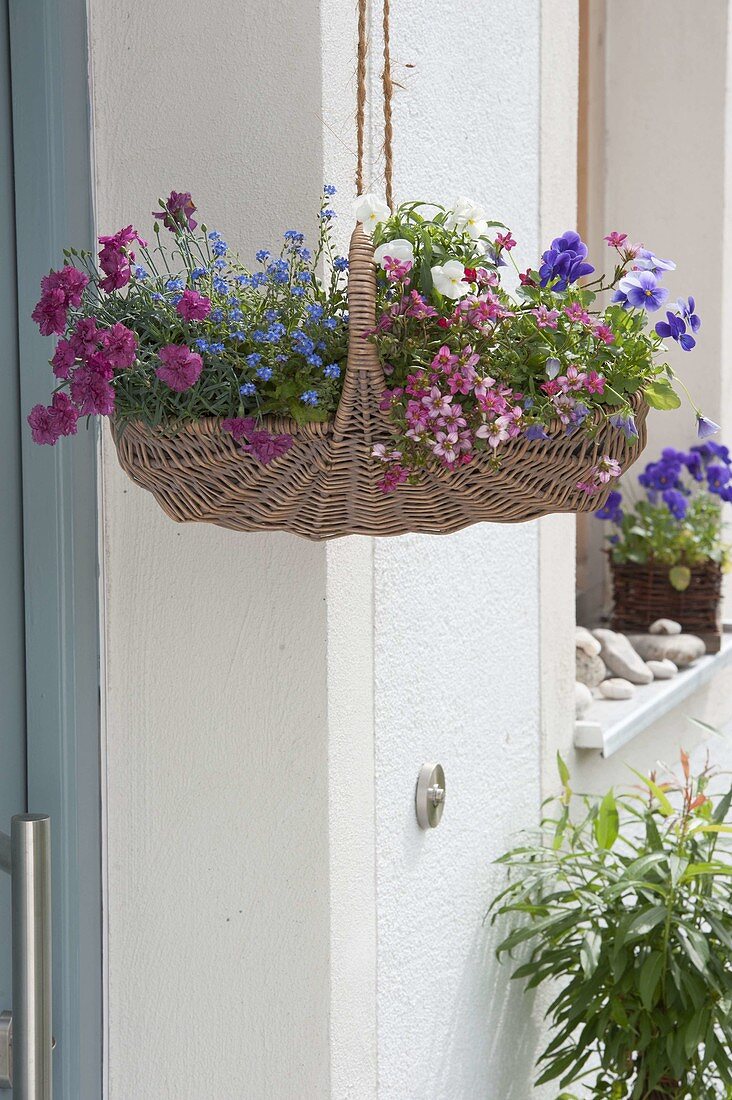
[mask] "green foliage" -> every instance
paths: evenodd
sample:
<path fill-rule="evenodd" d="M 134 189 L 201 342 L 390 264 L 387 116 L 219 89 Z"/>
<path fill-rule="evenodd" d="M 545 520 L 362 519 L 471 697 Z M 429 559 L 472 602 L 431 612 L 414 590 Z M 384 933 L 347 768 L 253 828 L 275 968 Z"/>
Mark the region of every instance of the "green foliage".
<path fill-rule="evenodd" d="M 724 563 L 727 555 L 727 545 L 722 536 L 722 516 L 720 498 L 703 491 L 689 499 L 686 513 L 682 520 L 677 519 L 661 498 L 654 503 L 648 500 L 638 500 L 625 510 L 621 521 L 613 533 L 617 539 L 611 547 L 614 562 L 643 564 L 654 562 L 671 567 L 686 567 L 686 572 L 673 570 L 672 584 L 680 590 L 689 585 L 688 568 L 710 560 Z"/>
<path fill-rule="evenodd" d="M 682 753 L 683 780 L 639 776 L 640 786 L 616 796 L 611 789 L 602 800 L 572 796 L 566 766 L 559 760 L 563 794 L 549 805 L 541 832 L 499 859 L 509 870 L 510 883 L 491 906 L 492 920 L 509 929 L 498 949 L 499 957 L 525 956 L 511 975 L 532 989 L 549 982 L 553 998 L 548 1013 L 554 1034 L 540 1058 L 537 1085 L 557 1081 L 558 1100 L 709 1100 L 732 1096 L 732 852 L 729 845 L 731 789 L 721 797 L 712 796 L 713 774 L 708 767 L 697 776 L 691 775 L 687 755 Z"/>

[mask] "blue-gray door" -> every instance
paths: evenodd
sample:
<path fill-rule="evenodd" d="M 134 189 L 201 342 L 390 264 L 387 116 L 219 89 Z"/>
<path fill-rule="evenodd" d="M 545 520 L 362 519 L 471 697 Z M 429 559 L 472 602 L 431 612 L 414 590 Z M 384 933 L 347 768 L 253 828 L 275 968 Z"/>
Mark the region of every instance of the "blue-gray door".
<path fill-rule="evenodd" d="M 7 831 L 11 815 L 24 809 L 51 815 L 53 848 L 54 1100 L 100 1100 L 102 1093 L 102 954 L 98 576 L 96 502 L 96 435 L 87 431 L 52 448 L 33 445 L 24 415 L 37 401 L 48 402 L 53 380 L 48 362 L 54 342 L 40 336 L 30 318 L 42 275 L 61 263 L 65 245 L 92 246 L 92 224 L 86 0 L 0 0 L 0 830 Z M 8 884 L 0 877 L 0 1010 L 10 1007 Z"/>
<path fill-rule="evenodd" d="M 0 240 L 2 244 L 0 263 L 0 830 L 10 832 L 10 816 L 26 811 L 25 655 L 24 634 L 22 504 L 19 375 L 13 181 L 12 126 L 10 103 L 9 45 L 6 0 L 2 0 L 0 11 Z M 11 1007 L 10 933 L 10 884 L 7 875 L 0 873 L 0 1011 Z"/>

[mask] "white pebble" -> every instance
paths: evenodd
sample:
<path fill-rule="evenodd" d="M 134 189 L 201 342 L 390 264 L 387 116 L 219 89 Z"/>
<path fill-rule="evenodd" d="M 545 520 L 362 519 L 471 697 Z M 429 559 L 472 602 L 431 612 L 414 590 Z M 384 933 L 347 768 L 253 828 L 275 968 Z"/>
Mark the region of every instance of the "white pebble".
<path fill-rule="evenodd" d="M 651 660 L 647 662 L 648 666 L 651 670 L 656 680 L 665 680 L 670 679 L 677 675 L 679 670 L 676 664 L 668 658 L 658 660 Z"/>
<path fill-rule="evenodd" d="M 580 718 L 585 714 L 592 704 L 593 698 L 591 690 L 583 683 L 577 681 L 575 685 L 575 714 L 576 718 Z"/>
<path fill-rule="evenodd" d="M 607 699 L 616 700 L 625 700 L 630 698 L 634 695 L 635 689 L 634 685 L 629 681 L 623 678 L 615 677 L 603 681 L 599 686 L 600 693 Z"/>
<path fill-rule="evenodd" d="M 680 623 L 666 618 L 661 618 L 652 623 L 649 628 L 649 633 L 653 634 L 672 635 L 676 635 L 682 633 L 682 627 Z"/>

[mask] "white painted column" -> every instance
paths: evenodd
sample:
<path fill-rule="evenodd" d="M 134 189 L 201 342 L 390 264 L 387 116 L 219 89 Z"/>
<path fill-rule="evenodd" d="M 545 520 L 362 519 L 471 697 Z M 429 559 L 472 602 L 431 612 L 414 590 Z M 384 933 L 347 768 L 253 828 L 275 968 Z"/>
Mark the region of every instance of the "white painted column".
<path fill-rule="evenodd" d="M 552 729 L 561 728 L 566 682 L 562 645 L 549 645 L 552 616 L 566 598 L 567 564 L 554 574 L 553 555 L 568 552 L 565 523 L 476 527 L 448 538 L 354 539 L 316 547 L 284 534 L 241 535 L 202 526 L 175 526 L 123 476 L 105 439 L 104 519 L 107 769 L 108 1048 L 109 1098 L 253 1100 L 415 1100 L 423 1095 L 522 1100 L 529 1094 L 538 1028 L 507 968 L 497 968 L 483 915 L 502 875 L 491 863 L 521 827 L 539 816 L 542 701 Z M 291 225 L 312 232 L 313 206 L 324 178 L 339 185 L 342 243 L 348 241 L 353 163 L 354 11 L 339 0 L 254 4 L 225 0 L 208 8 L 159 0 L 151 35 L 149 15 L 131 0 L 90 0 L 99 226 L 147 225 L 156 199 L 173 188 L 192 190 L 204 218 L 246 256 Z M 534 263 L 546 234 L 565 228 L 566 194 L 558 208 L 575 100 L 573 60 L 563 56 L 564 100 L 549 104 L 545 57 L 573 47 L 575 0 L 555 0 L 550 22 L 538 1 L 496 0 L 477 16 L 467 0 L 439 0 L 429 8 L 393 0 L 392 52 L 399 89 L 395 110 L 397 197 L 473 195 L 514 230 L 520 264 Z M 426 836 L 416 826 L 413 801 L 417 770 L 429 758 L 446 766 L 449 799 L 441 828 Z M 541 126 L 562 124 L 562 140 L 541 139 Z M 379 41 L 374 33 L 372 80 L 378 76 Z M 379 142 L 377 114 L 369 122 L 374 149 Z M 372 162 L 371 187 L 378 188 L 378 162 Z"/>
<path fill-rule="evenodd" d="M 330 936 L 328 766 L 327 580 L 326 549 L 283 534 L 242 535 L 202 525 L 176 526 L 122 474 L 105 437 L 103 515 L 104 519 L 107 769 L 108 1076 L 110 1100 L 159 1100 L 320 1098 L 329 1095 Z M 161 0 L 152 7 L 129 0 L 90 0 L 98 224 L 106 232 L 131 222 L 147 229 L 159 195 L 191 189 L 203 219 L 248 257 L 293 225 L 313 234 L 323 173 L 320 12 L 315 0 L 297 4 L 276 0 L 257 5 L 224 0 L 212 6 Z"/>

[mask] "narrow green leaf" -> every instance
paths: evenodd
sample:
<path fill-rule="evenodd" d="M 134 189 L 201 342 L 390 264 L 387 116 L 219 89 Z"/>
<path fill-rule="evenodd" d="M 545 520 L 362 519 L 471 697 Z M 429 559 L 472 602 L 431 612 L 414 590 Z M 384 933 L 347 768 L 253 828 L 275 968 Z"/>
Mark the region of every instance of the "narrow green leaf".
<path fill-rule="evenodd" d="M 610 851 L 619 834 L 619 816 L 616 803 L 612 789 L 607 792 L 602 801 L 594 827 L 595 837 L 600 848 Z"/>
<path fill-rule="evenodd" d="M 631 921 L 628 927 L 627 934 L 628 940 L 639 936 L 646 935 L 666 918 L 667 910 L 665 906 L 658 905 L 650 907 L 639 912 Z"/>
<path fill-rule="evenodd" d="M 568 786 L 570 781 L 570 774 L 567 766 L 560 753 L 557 751 L 557 765 L 560 779 L 564 787 Z"/>
<path fill-rule="evenodd" d="M 588 978 L 595 972 L 599 961 L 602 939 L 600 934 L 596 929 L 591 929 L 584 937 L 580 950 L 580 961 L 585 977 Z"/>
<path fill-rule="evenodd" d="M 650 1012 L 654 1002 L 656 994 L 664 968 L 664 955 L 658 951 L 653 951 L 647 958 L 641 968 L 639 979 L 639 990 L 642 1003 L 645 1009 Z"/>
<path fill-rule="evenodd" d="M 658 802 L 661 813 L 667 817 L 673 815 L 674 811 L 673 806 L 665 794 L 661 789 L 653 780 L 632 768 L 630 770 L 647 786 Z"/>

